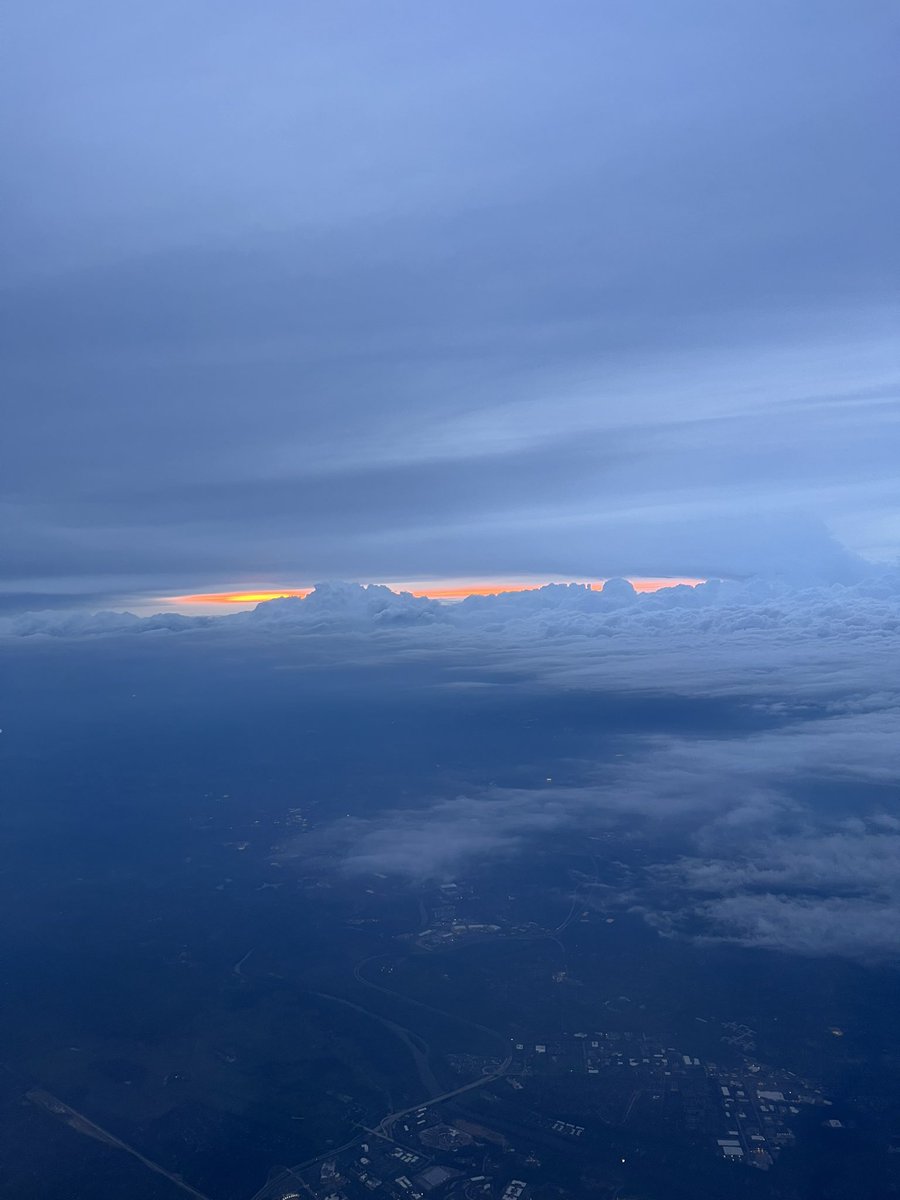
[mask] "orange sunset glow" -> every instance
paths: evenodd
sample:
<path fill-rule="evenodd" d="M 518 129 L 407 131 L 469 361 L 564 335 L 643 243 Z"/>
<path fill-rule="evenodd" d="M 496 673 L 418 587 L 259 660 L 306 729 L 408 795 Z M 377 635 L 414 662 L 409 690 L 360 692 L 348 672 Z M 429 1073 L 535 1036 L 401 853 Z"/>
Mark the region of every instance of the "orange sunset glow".
<path fill-rule="evenodd" d="M 460 600 L 473 595 L 484 596 L 507 592 L 520 592 L 534 590 L 556 580 L 511 581 L 469 581 L 449 580 L 443 581 L 387 584 L 393 590 L 411 592 L 414 596 L 442 600 Z M 190 594 L 166 598 L 165 603 L 176 606 L 217 605 L 244 606 L 281 598 L 304 598 L 310 594 L 312 587 L 298 588 L 274 588 Z M 630 577 L 629 581 L 638 593 L 647 593 L 679 585 L 695 586 L 706 581 L 700 578 L 682 577 Z M 592 589 L 599 590 L 605 582 L 601 580 L 589 581 Z"/>
<path fill-rule="evenodd" d="M 265 602 L 275 599 L 292 597 L 305 598 L 312 590 L 311 588 L 298 589 L 265 590 L 241 592 L 230 592 L 199 594 L 193 594 L 168 598 L 167 602 L 175 604 L 247 604 Z"/>

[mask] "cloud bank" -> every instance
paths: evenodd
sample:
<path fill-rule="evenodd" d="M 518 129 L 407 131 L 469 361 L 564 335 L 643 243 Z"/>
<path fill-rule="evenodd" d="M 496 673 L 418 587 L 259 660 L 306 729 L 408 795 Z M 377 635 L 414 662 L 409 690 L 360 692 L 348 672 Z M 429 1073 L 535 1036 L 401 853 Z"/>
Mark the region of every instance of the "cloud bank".
<path fill-rule="evenodd" d="M 438 664 L 440 687 L 524 688 L 543 692 L 663 695 L 737 703 L 757 718 L 739 732 L 631 735 L 614 761 L 566 763 L 566 786 L 548 781 L 539 787 L 480 786 L 333 822 L 302 845 L 344 874 L 385 873 L 412 880 L 452 877 L 480 864 L 528 852 L 543 839 L 613 830 L 644 839 L 653 853 L 618 896 L 619 905 L 641 912 L 661 932 L 801 953 L 832 953 L 868 960 L 900 953 L 900 573 L 871 574 L 849 584 L 798 586 L 782 581 L 717 582 L 639 595 L 625 580 L 611 580 L 600 592 L 574 583 L 448 604 L 393 592 L 381 585 L 321 584 L 307 597 L 267 601 L 248 612 L 219 616 L 44 613 L 7 618 L 0 629 L 7 647 L 56 646 L 63 655 L 74 640 L 105 656 L 130 639 L 161 639 L 176 656 L 181 645 L 239 663 L 261 657 L 291 669 Z"/>

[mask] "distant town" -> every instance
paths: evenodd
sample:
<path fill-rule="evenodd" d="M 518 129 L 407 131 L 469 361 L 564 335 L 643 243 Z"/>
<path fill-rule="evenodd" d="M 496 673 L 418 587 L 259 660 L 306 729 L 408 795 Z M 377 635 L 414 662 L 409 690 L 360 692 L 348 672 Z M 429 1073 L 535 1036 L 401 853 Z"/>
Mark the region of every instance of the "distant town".
<path fill-rule="evenodd" d="M 563 1039 L 513 1043 L 506 1061 L 483 1060 L 480 1073 L 493 1090 L 508 1092 L 494 1101 L 505 1109 L 511 1096 L 517 1101 L 521 1138 L 511 1137 L 505 1115 L 500 1128 L 447 1114 L 453 1095 L 385 1119 L 378 1128 L 363 1130 L 355 1141 L 283 1173 L 258 1193 L 254 1200 L 357 1200 L 374 1195 L 402 1200 L 423 1200 L 427 1197 L 503 1200 L 527 1200 L 532 1194 L 528 1170 L 542 1165 L 534 1144 L 556 1141 L 560 1148 L 580 1142 L 593 1123 L 623 1127 L 652 1120 L 680 1123 L 685 1135 L 705 1138 L 710 1153 L 739 1166 L 768 1170 L 782 1149 L 794 1142 L 793 1122 L 804 1107 L 821 1107 L 825 1113 L 831 1104 L 811 1083 L 748 1059 L 740 1070 L 727 1069 L 639 1034 L 577 1031 Z M 532 1084 L 550 1079 L 561 1085 L 561 1115 L 554 1117 L 529 1108 L 528 1099 Z M 578 1088 L 579 1105 L 589 1096 L 584 1125 L 570 1121 L 564 1097 L 566 1082 L 588 1081 L 590 1093 Z M 470 1056 L 456 1064 L 461 1073 L 475 1065 Z M 838 1128 L 842 1123 L 824 1118 L 828 1125 Z"/>
<path fill-rule="evenodd" d="M 673 1140 L 725 1163 L 734 1171 L 767 1171 L 796 1139 L 795 1127 L 802 1114 L 820 1110 L 819 1124 L 839 1130 L 841 1122 L 828 1116 L 831 1103 L 816 1083 L 758 1060 L 753 1028 L 731 1021 L 713 1032 L 723 1051 L 719 1062 L 687 1045 L 676 1046 L 638 1029 L 573 1029 L 565 1033 L 498 1036 L 498 1054 L 445 1053 L 445 1065 L 459 1078 L 459 1084 L 421 1104 L 387 1116 L 375 1127 L 360 1125 L 358 1137 L 311 1160 L 276 1173 L 253 1200 L 356 1200 L 372 1196 L 402 1200 L 528 1200 L 533 1196 L 573 1197 L 578 1194 L 557 1180 L 549 1186 L 545 1157 L 596 1157 L 596 1137 L 605 1138 L 607 1164 L 591 1194 L 615 1200 L 622 1195 L 630 1145 L 647 1130 L 663 1130 Z M 613 922 L 615 918 L 580 907 L 578 892 L 562 925 L 551 931 L 490 905 L 486 912 L 473 884 L 458 880 L 426 888 L 420 900 L 420 929 L 397 937 L 426 952 L 496 939 L 551 940 L 572 922 Z M 385 995 L 393 995 L 393 966 L 382 962 L 378 983 L 357 968 L 356 978 Z M 640 1013 L 627 995 L 605 1003 L 622 1024 L 624 1013 Z M 557 986 L 569 983 L 565 964 L 551 976 Z M 710 1021 L 699 1016 L 694 1019 L 709 1045 Z M 614 1159 L 609 1150 L 619 1131 L 624 1136 Z"/>

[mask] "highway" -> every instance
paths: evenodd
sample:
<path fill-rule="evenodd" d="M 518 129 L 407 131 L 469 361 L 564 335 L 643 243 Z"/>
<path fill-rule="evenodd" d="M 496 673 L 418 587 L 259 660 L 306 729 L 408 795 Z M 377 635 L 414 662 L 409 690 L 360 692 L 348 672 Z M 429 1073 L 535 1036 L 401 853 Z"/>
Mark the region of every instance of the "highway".
<path fill-rule="evenodd" d="M 464 1085 L 435 1097 L 425 1102 L 388 1115 L 379 1124 L 373 1131 L 380 1136 L 391 1137 L 390 1131 L 394 1123 L 402 1117 L 415 1112 L 419 1112 L 494 1081 L 504 1076 L 509 1069 L 512 1059 L 510 1054 L 496 1070 Z"/>
<path fill-rule="evenodd" d="M 442 1092 L 428 1061 L 429 1047 L 419 1035 L 391 1020 L 354 1002 L 328 993 L 311 992 L 316 996 L 355 1010 L 381 1023 L 397 1036 L 411 1052 L 421 1081 L 429 1095 L 427 1100 L 388 1114 L 372 1129 L 365 1128 L 365 1132 L 392 1141 L 392 1129 L 395 1123 L 404 1116 L 429 1108 L 496 1081 L 508 1072 L 512 1059 L 509 1054 L 495 1070 L 449 1091 Z M 359 1139 L 359 1134 L 348 1141 L 296 1166 L 288 1168 L 266 1183 L 251 1200 L 267 1200 L 282 1195 L 287 1186 L 302 1194 L 310 1194 L 300 1175 L 302 1171 L 351 1147 Z M 355 966 L 353 974 L 358 982 L 390 998 L 478 1030 L 507 1045 L 507 1038 L 499 1032 L 460 1016 L 408 997 L 371 981 L 362 972 L 366 964 L 386 956 L 374 955 L 364 959 Z"/>

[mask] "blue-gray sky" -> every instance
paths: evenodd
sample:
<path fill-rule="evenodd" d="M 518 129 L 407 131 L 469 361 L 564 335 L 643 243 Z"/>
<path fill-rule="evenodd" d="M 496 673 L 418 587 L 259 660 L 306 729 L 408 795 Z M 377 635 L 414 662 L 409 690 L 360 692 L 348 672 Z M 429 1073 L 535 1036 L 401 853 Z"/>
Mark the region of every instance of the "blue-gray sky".
<path fill-rule="evenodd" d="M 4 434 L 2 441 L 2 580 L 8 603 L 42 607 L 53 595 L 95 601 L 266 582 L 303 584 L 325 576 L 376 579 L 476 576 L 730 575 L 789 570 L 825 578 L 853 576 L 855 555 L 894 561 L 900 552 L 900 410 L 897 401 L 897 6 L 888 2 L 777 2 L 405 3 L 59 3 L 38 0 L 6 6 L 2 71 Z"/>

